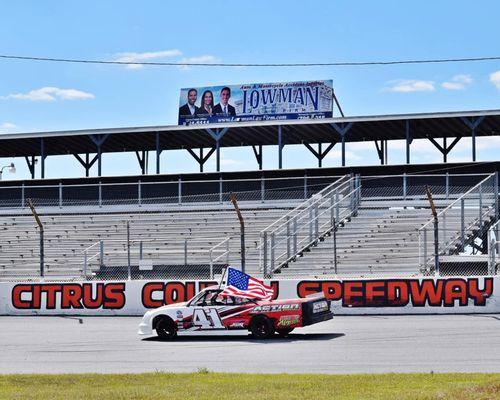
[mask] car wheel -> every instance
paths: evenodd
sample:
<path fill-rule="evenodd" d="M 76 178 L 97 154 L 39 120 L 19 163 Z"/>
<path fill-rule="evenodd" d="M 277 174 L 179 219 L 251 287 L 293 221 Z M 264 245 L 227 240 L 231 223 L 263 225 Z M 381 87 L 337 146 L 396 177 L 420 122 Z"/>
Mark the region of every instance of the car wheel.
<path fill-rule="evenodd" d="M 293 328 L 286 328 L 282 329 L 278 329 L 277 332 L 280 337 L 284 337 L 286 336 L 293 331 Z"/>
<path fill-rule="evenodd" d="M 274 334 L 274 329 L 271 321 L 266 317 L 258 317 L 253 319 L 250 328 L 253 336 L 258 339 L 266 339 L 270 337 Z"/>
<path fill-rule="evenodd" d="M 156 330 L 157 334 L 161 339 L 166 340 L 172 340 L 176 337 L 177 333 L 177 330 L 175 325 L 173 321 L 169 318 L 161 318 L 156 325 Z"/>

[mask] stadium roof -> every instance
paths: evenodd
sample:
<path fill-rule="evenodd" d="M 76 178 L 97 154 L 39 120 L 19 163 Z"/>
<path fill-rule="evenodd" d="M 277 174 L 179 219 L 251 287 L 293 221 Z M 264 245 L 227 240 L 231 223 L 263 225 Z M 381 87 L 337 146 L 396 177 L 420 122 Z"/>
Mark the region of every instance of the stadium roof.
<path fill-rule="evenodd" d="M 96 153 L 96 147 L 101 140 L 101 153 L 152 150 L 190 149 L 214 147 L 216 142 L 222 147 L 276 145 L 280 143 L 280 131 L 282 136 L 282 144 L 321 143 L 341 142 L 343 135 L 345 142 L 406 139 L 408 133 L 412 139 L 428 138 L 480 136 L 500 135 L 500 110 L 485 110 L 479 111 L 409 114 L 334 118 L 319 120 L 298 120 L 243 122 L 203 125 L 175 126 L 155 126 L 24 133 L 6 134 L 0 135 L 0 157 L 20 157 L 56 155 Z"/>

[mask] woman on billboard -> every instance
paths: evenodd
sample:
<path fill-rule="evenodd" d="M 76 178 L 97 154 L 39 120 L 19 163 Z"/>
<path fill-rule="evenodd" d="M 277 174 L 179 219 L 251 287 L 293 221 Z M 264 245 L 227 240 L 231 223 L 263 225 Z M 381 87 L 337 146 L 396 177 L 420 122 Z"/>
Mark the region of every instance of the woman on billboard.
<path fill-rule="evenodd" d="M 203 116 L 212 116 L 213 112 L 214 104 L 214 100 L 212 91 L 208 90 L 205 90 L 201 98 L 201 102 L 199 110 L 198 115 Z"/>

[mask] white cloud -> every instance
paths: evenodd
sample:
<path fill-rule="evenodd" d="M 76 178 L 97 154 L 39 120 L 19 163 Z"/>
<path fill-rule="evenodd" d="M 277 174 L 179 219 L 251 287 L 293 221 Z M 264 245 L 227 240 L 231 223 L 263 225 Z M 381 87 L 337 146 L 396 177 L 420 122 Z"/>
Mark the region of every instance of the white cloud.
<path fill-rule="evenodd" d="M 493 73 L 491 73 L 489 79 L 492 84 L 498 89 L 500 90 L 500 70 Z"/>
<path fill-rule="evenodd" d="M 0 125 L 0 129 L 5 130 L 14 129 L 18 127 L 14 124 L 9 122 L 5 122 L 1 124 Z"/>
<path fill-rule="evenodd" d="M 78 100 L 93 99 L 94 95 L 90 93 L 74 89 L 63 89 L 55 87 L 44 87 L 39 89 L 33 90 L 27 93 L 20 93 L 10 94 L 6 96 L 0 97 L 0 98 L 5 100 L 10 99 L 14 99 L 34 101 L 46 101 L 67 100 Z"/>
<path fill-rule="evenodd" d="M 200 55 L 202 56 L 189 57 L 185 57 L 180 60 L 179 63 L 191 63 L 195 64 L 202 63 L 215 63 L 221 60 L 218 59 L 218 58 L 212 55 Z M 183 70 L 186 70 L 190 68 L 190 66 L 182 65 L 178 67 Z"/>
<path fill-rule="evenodd" d="M 334 159 L 340 159 L 342 156 L 342 151 L 340 150 L 331 150 L 325 157 L 325 158 Z M 355 161 L 364 159 L 364 157 L 362 157 L 351 151 L 347 150 L 345 152 L 346 159 L 353 160 Z"/>
<path fill-rule="evenodd" d="M 450 90 L 462 90 L 471 85 L 473 81 L 473 80 L 470 75 L 463 74 L 459 74 L 452 77 L 450 81 L 444 82 L 440 85 L 445 89 Z"/>
<path fill-rule="evenodd" d="M 399 79 L 397 80 L 393 80 L 388 82 L 391 86 L 383 90 L 385 91 L 403 93 L 417 92 L 428 91 L 435 91 L 434 81 L 417 80 Z"/>
<path fill-rule="evenodd" d="M 173 49 L 169 50 L 165 50 L 153 52 L 145 52 L 141 53 L 131 52 L 120 53 L 116 54 L 114 61 L 123 62 L 137 63 L 144 62 L 150 62 L 161 59 L 180 56 L 183 55 L 181 51 L 177 49 Z M 143 65 L 137 64 L 130 64 L 126 65 L 126 69 L 139 69 L 143 68 Z"/>

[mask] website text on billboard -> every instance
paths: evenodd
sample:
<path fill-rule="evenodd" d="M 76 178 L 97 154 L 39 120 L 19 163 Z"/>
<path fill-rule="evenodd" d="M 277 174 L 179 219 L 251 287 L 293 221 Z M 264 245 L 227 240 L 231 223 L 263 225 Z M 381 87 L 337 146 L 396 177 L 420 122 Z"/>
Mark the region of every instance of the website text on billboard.
<path fill-rule="evenodd" d="M 309 81 L 278 83 L 263 83 L 222 86 L 212 86 L 181 89 L 179 108 L 179 125 L 203 124 L 229 122 L 278 120 L 295 119 L 316 119 L 331 118 L 333 109 L 333 88 L 331 80 L 323 80 L 319 81 Z"/>

